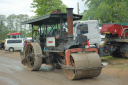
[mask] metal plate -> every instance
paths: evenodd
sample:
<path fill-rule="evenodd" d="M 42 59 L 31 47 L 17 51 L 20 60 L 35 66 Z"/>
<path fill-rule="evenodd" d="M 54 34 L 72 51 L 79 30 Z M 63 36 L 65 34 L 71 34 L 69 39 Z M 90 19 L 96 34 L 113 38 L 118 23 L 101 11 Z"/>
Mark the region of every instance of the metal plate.
<path fill-rule="evenodd" d="M 47 37 L 46 40 L 46 45 L 49 46 L 54 46 L 55 48 L 55 37 Z"/>

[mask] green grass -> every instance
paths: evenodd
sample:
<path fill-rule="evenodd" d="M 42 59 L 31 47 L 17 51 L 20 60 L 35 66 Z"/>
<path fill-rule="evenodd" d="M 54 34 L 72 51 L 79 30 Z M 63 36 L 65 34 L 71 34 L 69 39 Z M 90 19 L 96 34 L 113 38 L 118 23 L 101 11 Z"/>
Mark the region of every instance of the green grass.
<path fill-rule="evenodd" d="M 119 57 L 105 56 L 106 57 L 101 57 L 102 62 L 108 62 L 108 66 L 106 67 L 111 68 L 115 68 L 125 70 L 123 69 L 128 70 L 128 59 L 126 59 Z"/>
<path fill-rule="evenodd" d="M 124 60 L 122 61 L 128 60 L 120 57 L 118 57 L 106 56 L 105 57 L 101 57 L 102 60 L 111 61 L 119 60 L 121 61 Z"/>

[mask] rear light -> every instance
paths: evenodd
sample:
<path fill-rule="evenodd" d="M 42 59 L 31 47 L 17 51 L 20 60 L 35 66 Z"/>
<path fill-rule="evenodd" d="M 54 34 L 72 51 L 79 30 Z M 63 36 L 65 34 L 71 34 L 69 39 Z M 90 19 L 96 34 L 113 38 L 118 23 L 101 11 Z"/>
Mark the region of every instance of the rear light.
<path fill-rule="evenodd" d="M 6 48 L 6 45 L 4 45 L 4 48 Z"/>

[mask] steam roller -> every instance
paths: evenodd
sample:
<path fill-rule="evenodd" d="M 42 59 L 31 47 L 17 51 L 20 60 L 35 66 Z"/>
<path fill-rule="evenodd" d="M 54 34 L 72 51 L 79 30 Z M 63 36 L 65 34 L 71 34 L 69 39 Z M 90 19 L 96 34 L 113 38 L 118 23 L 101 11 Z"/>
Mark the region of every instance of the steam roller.
<path fill-rule="evenodd" d="M 87 25 L 83 24 L 78 24 L 75 29 L 77 31 L 73 31 L 73 22 L 74 20 L 78 20 L 82 18 L 82 15 L 73 14 L 73 8 L 67 8 L 67 13 L 61 13 L 60 10 L 54 13 L 52 13 L 46 16 L 44 16 L 27 21 L 21 23 L 28 24 L 32 24 L 33 31 L 32 37 L 34 33 L 35 35 L 36 33 L 36 42 L 29 43 L 26 47 L 23 52 L 23 56 L 21 60 L 21 63 L 26 66 L 27 66 L 28 70 L 32 71 L 39 70 L 42 64 L 45 64 L 50 65 L 54 68 L 57 69 L 61 69 L 61 68 L 65 69 L 66 76 L 71 80 L 78 79 L 95 77 L 99 76 L 101 72 L 102 66 L 100 57 L 99 57 L 97 48 L 91 48 L 89 44 L 89 41 L 86 35 L 83 34 L 86 33 L 87 29 Z M 68 30 L 67 32 L 64 28 L 63 30 L 63 25 L 66 21 L 68 25 Z M 52 25 L 51 28 L 52 31 L 48 32 L 48 26 Z M 34 29 L 34 25 L 41 27 L 37 30 Z M 40 29 L 41 31 L 42 24 L 44 28 L 44 24 L 45 26 L 43 32 L 38 30 Z M 53 23 L 57 28 L 53 30 Z M 88 48 L 84 48 L 87 44 Z M 59 25 L 60 27 L 60 28 L 58 27 Z"/>

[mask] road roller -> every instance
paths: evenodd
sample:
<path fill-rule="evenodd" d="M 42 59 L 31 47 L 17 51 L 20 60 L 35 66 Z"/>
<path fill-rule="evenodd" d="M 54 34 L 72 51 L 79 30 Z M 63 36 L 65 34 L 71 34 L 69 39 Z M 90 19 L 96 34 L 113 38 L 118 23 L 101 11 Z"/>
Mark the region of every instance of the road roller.
<path fill-rule="evenodd" d="M 92 48 L 90 47 L 88 38 L 83 34 L 86 33 L 87 33 L 88 29 L 87 25 L 84 23 L 77 24 L 76 28 L 73 28 L 73 21 L 82 19 L 82 15 L 74 14 L 73 13 L 73 8 L 67 8 L 67 13 L 62 13 L 61 10 L 57 9 L 57 11 L 51 12 L 51 13 L 37 18 L 22 22 L 22 24 L 31 24 L 32 28 L 32 42 L 27 44 L 27 45 L 21 53 L 21 63 L 25 66 L 26 66 L 28 70 L 32 71 L 36 71 L 40 69 L 41 65 L 44 64 L 50 65 L 54 68 L 57 69 L 61 69 L 61 68 L 65 69 L 66 76 L 71 80 L 78 79 L 88 78 L 97 77 L 100 75 L 103 65 L 102 65 L 100 57 L 99 57 L 97 48 Z M 63 27 L 66 25 L 68 29 L 66 32 L 66 29 Z M 88 46 L 88 48 L 84 48 L 86 47 L 87 44 Z"/>

